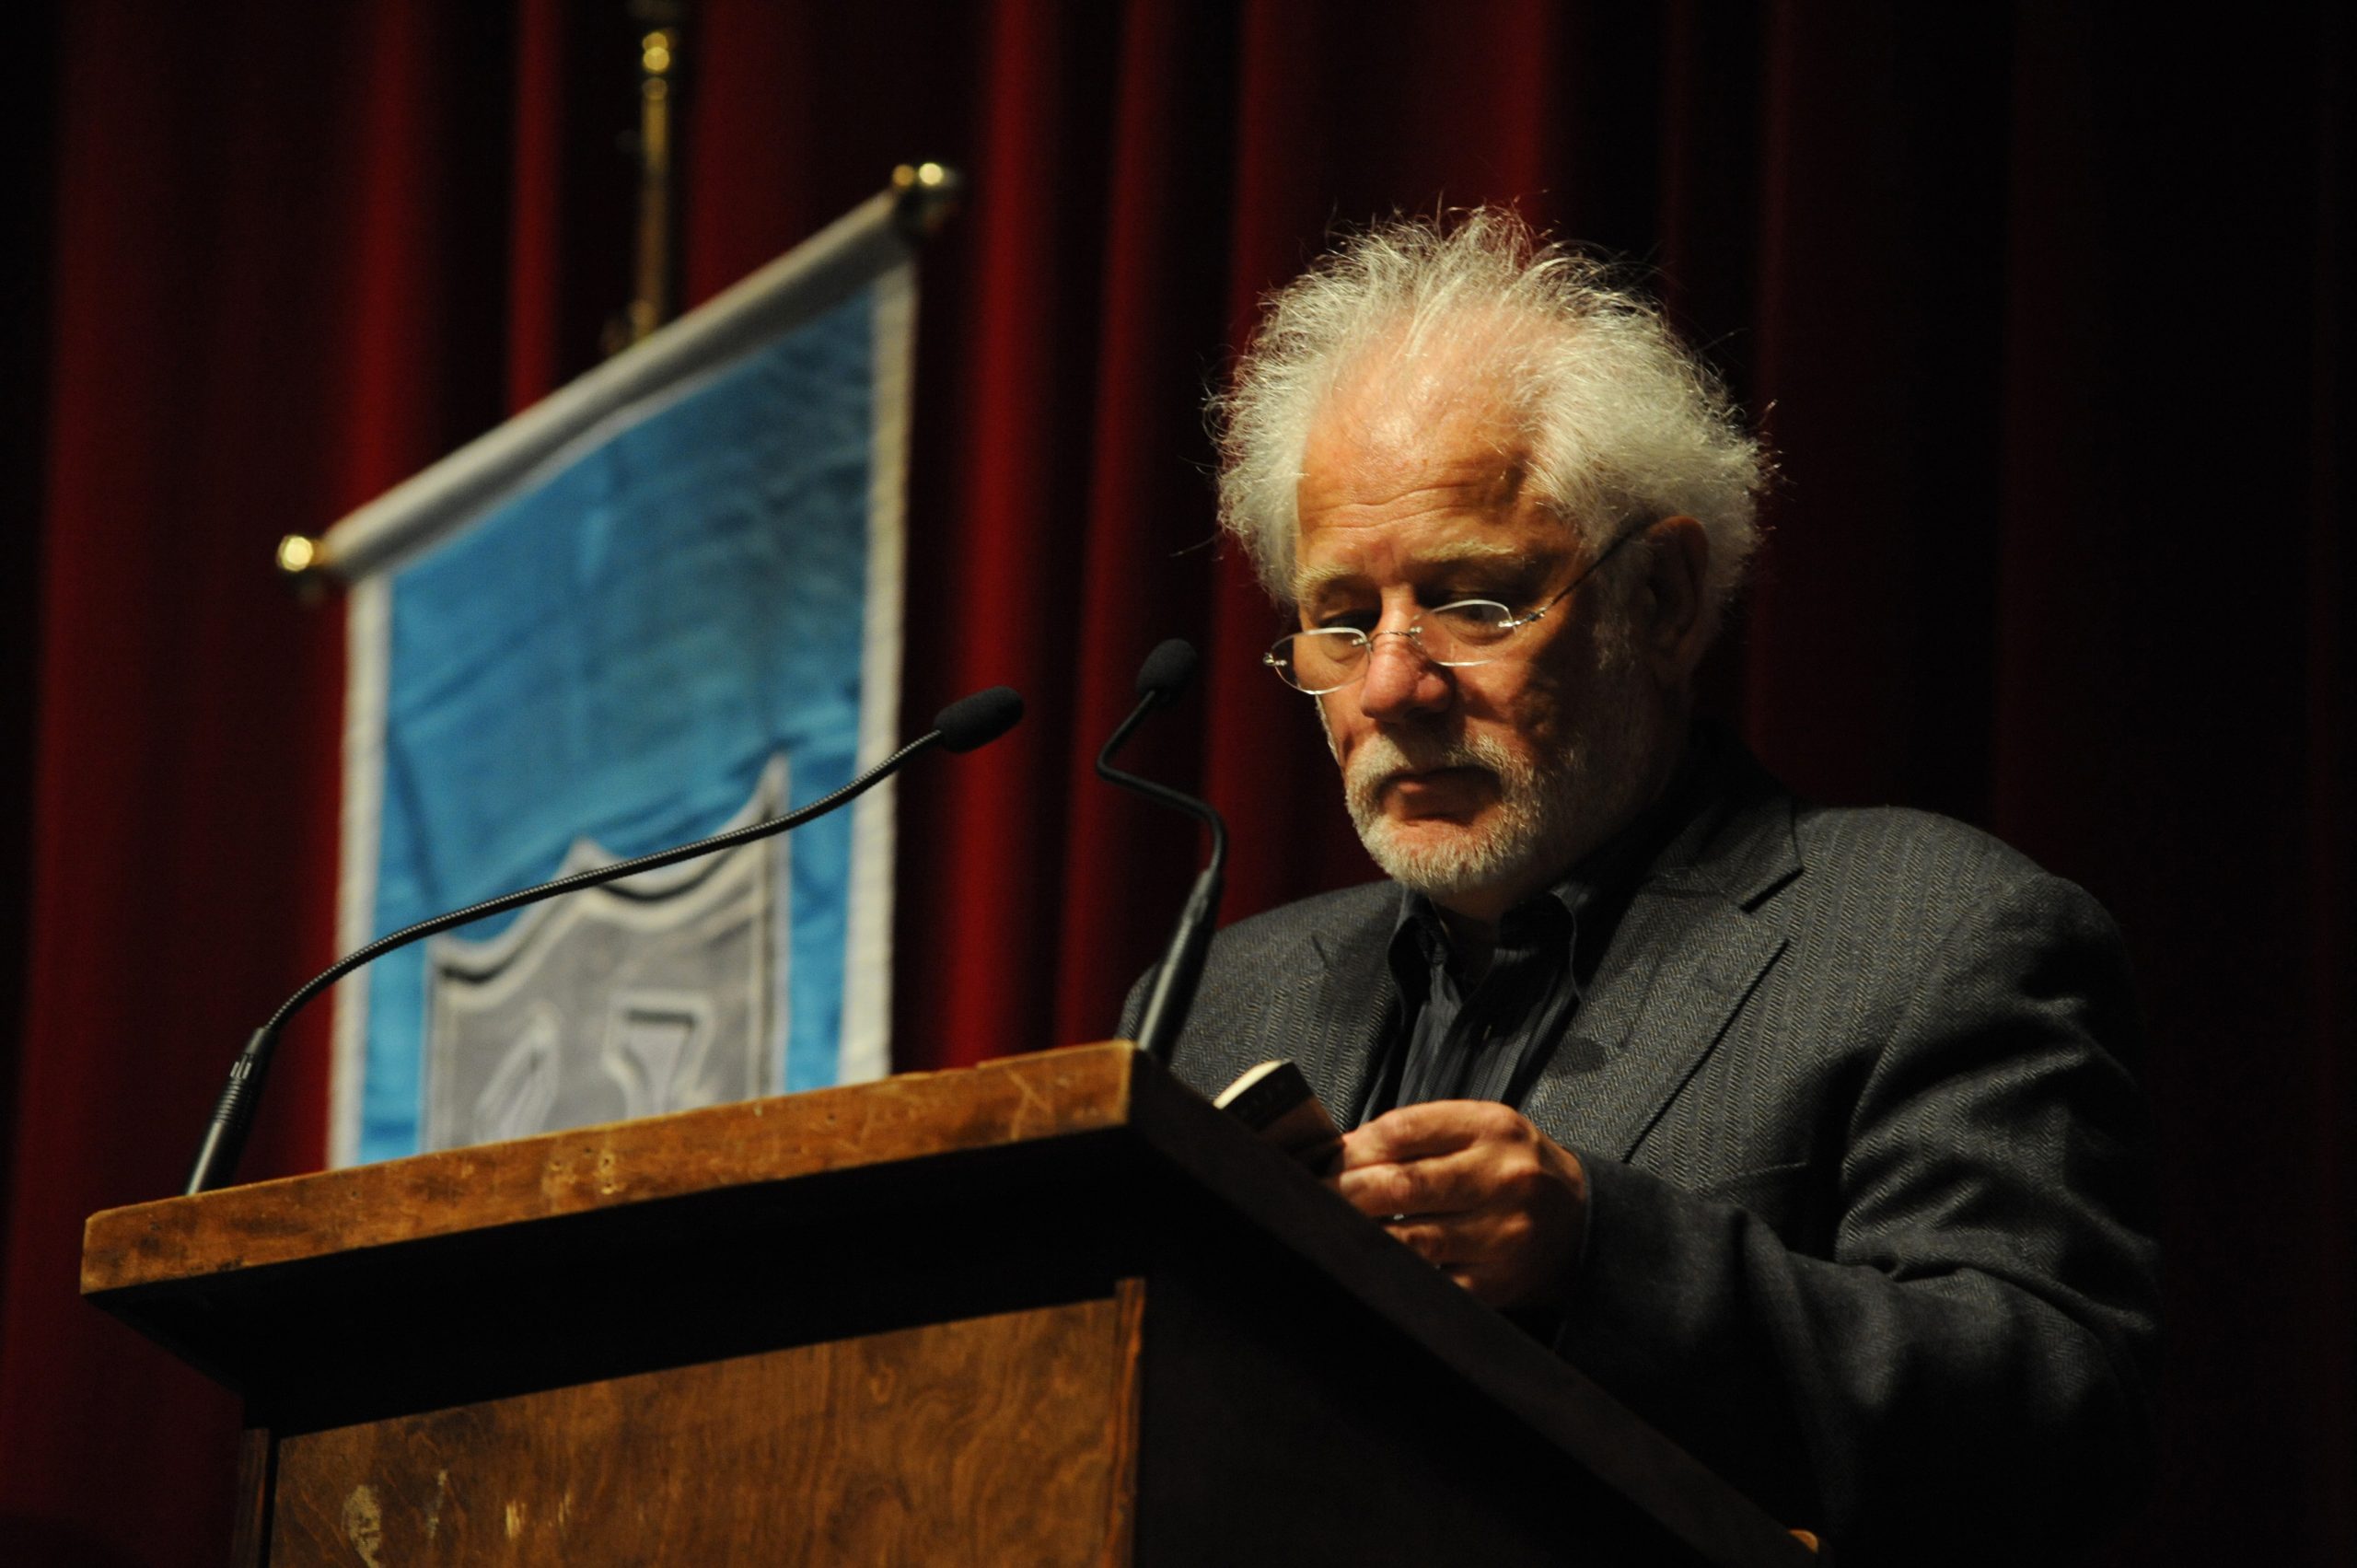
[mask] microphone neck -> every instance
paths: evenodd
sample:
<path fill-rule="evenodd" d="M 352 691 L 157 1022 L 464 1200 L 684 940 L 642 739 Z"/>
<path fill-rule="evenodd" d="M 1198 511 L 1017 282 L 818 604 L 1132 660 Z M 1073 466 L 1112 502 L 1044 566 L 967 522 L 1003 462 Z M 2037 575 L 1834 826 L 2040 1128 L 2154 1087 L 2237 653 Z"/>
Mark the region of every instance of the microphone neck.
<path fill-rule="evenodd" d="M 1215 875 L 1223 870 L 1227 855 L 1228 833 L 1223 816 L 1205 801 L 1113 766 L 1110 759 L 1144 718 L 1160 704 L 1155 697 L 1146 698 L 1109 740 L 1095 761 L 1095 772 L 1105 781 L 1140 794 L 1166 807 L 1188 814 L 1206 825 L 1212 832 L 1212 853 L 1208 870 Z"/>
<path fill-rule="evenodd" d="M 1197 819 L 1212 830 L 1212 854 L 1198 877 L 1151 983 L 1146 1006 L 1141 1017 L 1137 1044 L 1158 1061 L 1167 1063 L 1193 998 L 1224 889 L 1224 871 L 1229 843 L 1223 816 L 1205 801 L 1113 767 L 1111 760 L 1145 717 L 1168 700 L 1165 692 L 1150 691 L 1114 733 L 1097 757 L 1095 770 L 1099 777 Z"/>

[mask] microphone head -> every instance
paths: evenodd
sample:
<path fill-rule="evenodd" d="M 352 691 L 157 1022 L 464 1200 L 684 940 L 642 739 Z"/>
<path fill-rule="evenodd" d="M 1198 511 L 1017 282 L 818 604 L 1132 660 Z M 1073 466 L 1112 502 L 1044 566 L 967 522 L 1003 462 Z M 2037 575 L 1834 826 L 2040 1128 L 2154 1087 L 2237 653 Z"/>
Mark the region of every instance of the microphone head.
<path fill-rule="evenodd" d="M 1174 700 L 1182 692 L 1193 676 L 1198 661 L 1197 650 L 1184 639 L 1171 638 L 1157 645 L 1144 659 L 1137 677 L 1136 691 L 1141 698 L 1153 698 L 1158 707 Z"/>
<path fill-rule="evenodd" d="M 997 686 L 970 694 L 947 705 L 935 715 L 933 727 L 940 735 L 943 747 L 951 752 L 965 753 L 998 738 L 1019 721 L 1024 712 L 1024 700 L 1010 687 Z"/>

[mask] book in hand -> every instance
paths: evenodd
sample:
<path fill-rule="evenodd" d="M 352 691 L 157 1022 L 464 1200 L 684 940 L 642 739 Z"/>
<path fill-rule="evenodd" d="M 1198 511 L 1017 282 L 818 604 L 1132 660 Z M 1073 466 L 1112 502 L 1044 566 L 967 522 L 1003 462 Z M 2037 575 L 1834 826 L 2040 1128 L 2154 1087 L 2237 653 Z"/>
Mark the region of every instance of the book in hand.
<path fill-rule="evenodd" d="M 1341 1132 L 1297 1065 L 1290 1060 L 1263 1062 L 1247 1070 L 1214 1098 L 1213 1104 L 1236 1116 L 1253 1131 L 1318 1176 L 1330 1175 L 1340 1167 Z"/>

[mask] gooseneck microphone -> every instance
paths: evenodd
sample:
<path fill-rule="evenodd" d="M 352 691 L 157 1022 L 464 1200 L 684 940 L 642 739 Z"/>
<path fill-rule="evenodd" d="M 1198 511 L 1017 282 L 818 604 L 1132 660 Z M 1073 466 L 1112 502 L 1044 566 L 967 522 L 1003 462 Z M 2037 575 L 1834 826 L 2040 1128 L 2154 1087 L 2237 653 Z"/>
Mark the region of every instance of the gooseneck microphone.
<path fill-rule="evenodd" d="M 1228 835 L 1222 816 L 1205 801 L 1112 767 L 1110 761 L 1149 714 L 1176 700 L 1196 670 L 1196 649 L 1181 639 L 1169 639 L 1157 645 L 1145 658 L 1136 681 L 1141 702 L 1109 739 L 1096 761 L 1096 771 L 1099 777 L 1207 823 L 1213 842 L 1209 863 L 1198 877 L 1153 979 L 1135 1041 L 1157 1061 L 1167 1063 L 1195 994 L 1223 889 Z"/>
<path fill-rule="evenodd" d="M 1023 715 L 1023 700 L 1014 690 L 1002 686 L 975 692 L 948 705 L 935 716 L 932 729 L 842 787 L 795 811 L 682 844 L 498 896 L 408 926 L 357 948 L 300 988 L 253 1034 L 240 1053 L 215 1107 L 184 1190 L 192 1195 L 224 1184 L 231 1177 L 246 1139 L 279 1032 L 295 1012 L 340 979 L 384 954 L 453 927 L 589 887 L 597 886 L 790 830 L 855 798 L 930 747 L 961 754 L 989 743 L 1013 727 Z"/>

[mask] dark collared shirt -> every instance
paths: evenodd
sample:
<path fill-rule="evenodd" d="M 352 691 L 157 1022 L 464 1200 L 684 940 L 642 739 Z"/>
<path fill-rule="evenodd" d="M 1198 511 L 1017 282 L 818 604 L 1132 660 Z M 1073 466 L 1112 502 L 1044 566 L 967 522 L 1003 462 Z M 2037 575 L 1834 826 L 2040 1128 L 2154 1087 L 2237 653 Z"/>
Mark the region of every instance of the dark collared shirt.
<path fill-rule="evenodd" d="M 1560 882 L 1505 912 L 1488 967 L 1469 989 L 1452 968 L 1453 947 L 1438 909 L 1424 895 L 1404 889 L 1387 958 L 1401 1001 L 1398 1025 L 1386 1041 L 1358 1120 L 1362 1123 L 1397 1106 L 1442 1099 L 1489 1099 L 1517 1106 L 1570 1023 L 1641 877 L 1685 819 L 1698 761 L 1692 750 L 1671 786 L 1635 820 L 1577 864 Z"/>

